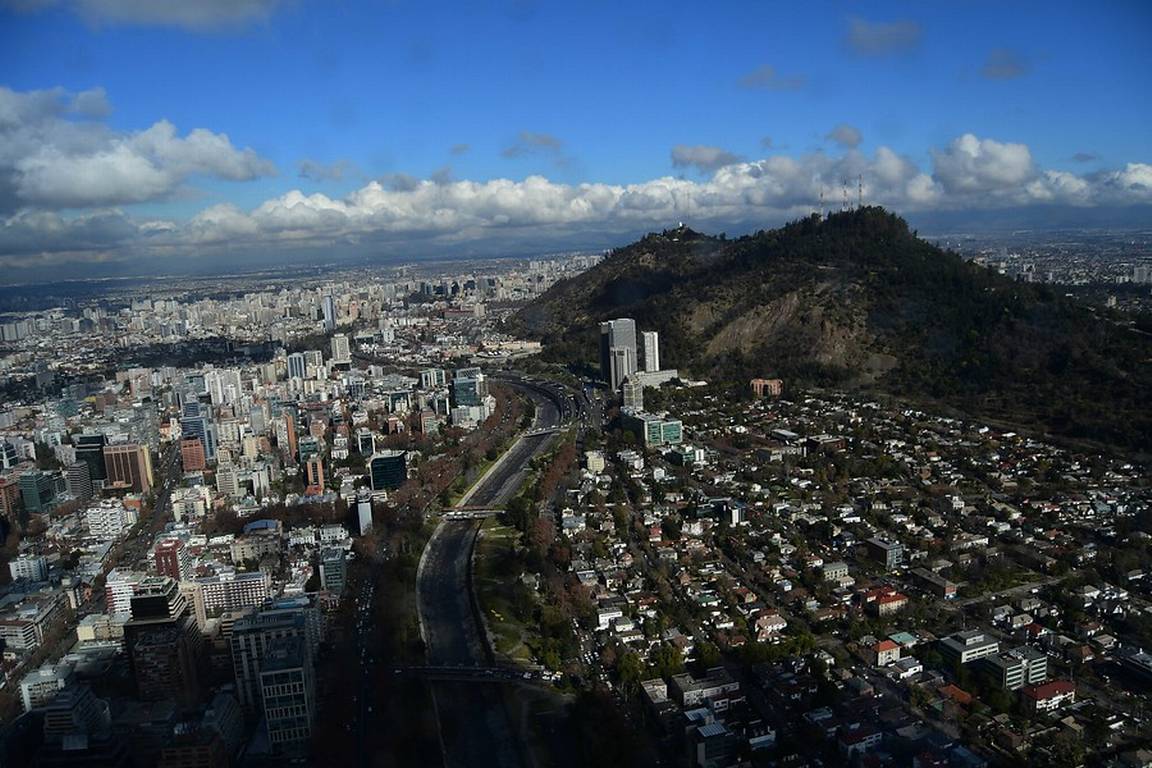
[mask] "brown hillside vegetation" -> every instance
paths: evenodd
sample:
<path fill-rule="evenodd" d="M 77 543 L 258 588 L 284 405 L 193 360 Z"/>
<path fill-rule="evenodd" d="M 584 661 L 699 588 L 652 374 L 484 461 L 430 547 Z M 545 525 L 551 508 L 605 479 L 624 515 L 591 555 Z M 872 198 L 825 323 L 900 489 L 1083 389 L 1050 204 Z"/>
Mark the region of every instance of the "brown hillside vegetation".
<path fill-rule="evenodd" d="M 1015 282 L 920 239 L 902 219 L 880 208 L 872 207 L 821 217 L 814 216 L 735 240 L 704 235 L 683 227 L 654 234 L 615 251 L 594 269 L 557 284 L 517 315 L 518 330 L 544 341 L 549 360 L 590 363 L 595 360 L 599 320 L 633 316 L 641 328 L 659 330 L 664 365 L 745 385 L 754 376 L 779 375 L 794 383 L 868 388 L 908 398 L 943 403 L 974 415 L 1000 419 L 1075 439 L 1095 440 L 1138 451 L 1152 450 L 1152 418 L 1146 405 L 1152 392 L 1152 338 L 1120 319 L 1102 317 L 1045 286 Z"/>

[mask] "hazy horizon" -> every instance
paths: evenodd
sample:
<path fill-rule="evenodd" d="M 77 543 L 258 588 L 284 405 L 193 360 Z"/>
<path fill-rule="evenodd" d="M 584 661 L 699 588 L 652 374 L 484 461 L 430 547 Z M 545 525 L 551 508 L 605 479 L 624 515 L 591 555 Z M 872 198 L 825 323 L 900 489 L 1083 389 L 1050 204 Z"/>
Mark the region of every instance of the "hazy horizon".
<path fill-rule="evenodd" d="M 922 229 L 981 230 L 999 227 L 1138 226 L 1152 220 L 1152 171 L 1142 75 L 1152 68 L 1152 55 L 1140 36 L 1152 24 L 1152 11 L 1137 3 L 1089 9 L 1073 2 L 1004 8 L 994 3 L 960 17 L 945 10 L 892 2 L 861 8 L 835 2 L 799 9 L 723 9 L 705 14 L 689 4 L 571 9 L 521 1 L 484 10 L 348 3 L 334 9 L 309 2 L 183 3 L 70 0 L 0 3 L 0 261 L 8 284 L 60 274 L 105 275 L 192 271 L 313 260 L 468 258 L 611 247 L 682 220 L 701 230 L 739 234 L 856 200 L 887 206 Z"/>

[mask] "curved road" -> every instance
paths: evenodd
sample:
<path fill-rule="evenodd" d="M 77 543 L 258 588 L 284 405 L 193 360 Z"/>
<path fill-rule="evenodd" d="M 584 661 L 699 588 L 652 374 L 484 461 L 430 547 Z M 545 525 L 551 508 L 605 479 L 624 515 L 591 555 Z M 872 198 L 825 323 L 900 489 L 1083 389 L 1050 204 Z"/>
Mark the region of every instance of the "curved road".
<path fill-rule="evenodd" d="M 427 544 L 417 577 L 418 605 L 428 665 L 490 665 L 479 622 L 472 600 L 471 557 L 479 526 L 476 520 L 443 520 Z M 508 718 L 500 686 L 458 682 L 437 681 L 432 684 L 446 768 L 464 768 L 475 766 L 521 767 L 520 749 Z M 520 438 L 467 499 L 470 506 L 499 507 L 513 496 L 522 482 L 531 459 L 545 449 L 553 437 L 553 432 Z M 529 395 L 537 405 L 533 429 L 548 429 L 560 426 L 562 406 L 556 396 L 538 385 L 515 381 L 505 381 Z"/>

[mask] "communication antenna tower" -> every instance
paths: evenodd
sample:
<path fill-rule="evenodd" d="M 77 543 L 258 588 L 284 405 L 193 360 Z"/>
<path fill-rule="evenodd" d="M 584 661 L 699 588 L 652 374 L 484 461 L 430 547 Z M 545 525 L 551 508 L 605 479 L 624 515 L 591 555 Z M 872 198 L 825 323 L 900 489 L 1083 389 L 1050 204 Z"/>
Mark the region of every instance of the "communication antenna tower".
<path fill-rule="evenodd" d="M 857 194 L 857 208 L 858 210 L 862 208 L 862 174 L 858 175 Z"/>
<path fill-rule="evenodd" d="M 842 205 L 841 212 L 847 211 L 849 207 L 848 198 L 848 184 L 847 180 L 842 180 Z"/>
<path fill-rule="evenodd" d="M 820 215 L 821 219 L 826 218 L 826 213 L 824 197 L 825 195 L 824 187 L 822 185 L 820 192 L 819 198 L 820 202 Z"/>

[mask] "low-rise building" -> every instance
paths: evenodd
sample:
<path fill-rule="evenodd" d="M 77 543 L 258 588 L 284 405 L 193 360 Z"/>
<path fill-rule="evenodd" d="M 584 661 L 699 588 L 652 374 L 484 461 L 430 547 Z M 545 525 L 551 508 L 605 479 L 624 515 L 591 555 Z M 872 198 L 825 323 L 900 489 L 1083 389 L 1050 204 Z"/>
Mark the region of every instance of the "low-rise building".
<path fill-rule="evenodd" d="M 925 568 L 918 568 L 910 570 L 910 575 L 916 584 L 926 592 L 942 599 L 953 599 L 956 595 L 958 585 L 933 571 Z"/>
<path fill-rule="evenodd" d="M 825 580 L 834 581 L 838 581 L 849 575 L 849 567 L 847 563 L 842 561 L 834 561 L 836 562 L 825 563 L 821 568 L 822 575 Z"/>
<path fill-rule="evenodd" d="M 979 660 L 979 670 L 998 687 L 1005 690 L 1017 690 L 1023 687 L 1043 683 L 1047 678 L 1048 655 L 1029 646 L 1021 646 L 1005 652 L 985 656 Z"/>
<path fill-rule="evenodd" d="M 39 668 L 25 675 L 20 682 L 20 694 L 21 702 L 25 712 L 30 712 L 45 705 L 69 684 L 74 672 L 74 667 L 66 662 L 56 664 L 44 664 Z"/>
<path fill-rule="evenodd" d="M 870 556 L 881 564 L 888 570 L 892 570 L 904 562 L 904 549 L 901 543 L 877 537 L 865 541 Z"/>
<path fill-rule="evenodd" d="M 1056 680 L 1039 685 L 1032 685 L 1024 687 L 1021 691 L 1021 696 L 1026 708 L 1033 712 L 1050 712 L 1076 702 L 1075 686 L 1072 682 L 1063 680 Z"/>
<path fill-rule="evenodd" d="M 952 634 L 940 640 L 938 646 L 941 654 L 945 660 L 953 665 L 963 665 L 996 653 L 999 649 L 999 645 L 996 640 L 987 636 L 979 630 L 964 630 Z"/>
<path fill-rule="evenodd" d="M 724 667 L 714 667 L 709 669 L 703 678 L 696 678 L 690 673 L 675 674 L 671 679 L 671 687 L 673 698 L 684 708 L 696 707 L 706 700 L 739 693 L 741 684 L 731 676 Z"/>
<path fill-rule="evenodd" d="M 874 665 L 883 667 L 895 662 L 900 659 L 902 650 L 901 646 L 888 638 L 877 643 L 871 647 L 870 652 Z"/>
<path fill-rule="evenodd" d="M 6 649 L 26 651 L 36 648 L 43 643 L 48 632 L 62 619 L 67 602 L 64 592 L 40 593 L 27 597 L 12 610 L 0 616 L 0 639 Z"/>

